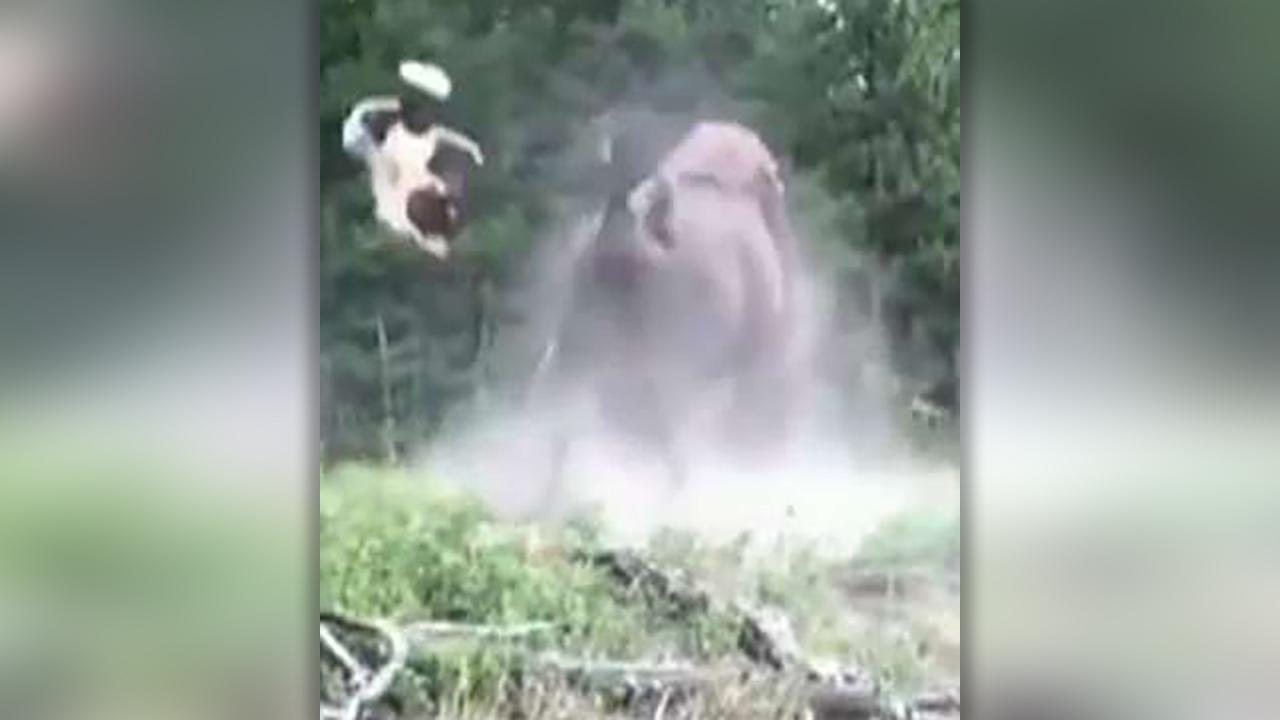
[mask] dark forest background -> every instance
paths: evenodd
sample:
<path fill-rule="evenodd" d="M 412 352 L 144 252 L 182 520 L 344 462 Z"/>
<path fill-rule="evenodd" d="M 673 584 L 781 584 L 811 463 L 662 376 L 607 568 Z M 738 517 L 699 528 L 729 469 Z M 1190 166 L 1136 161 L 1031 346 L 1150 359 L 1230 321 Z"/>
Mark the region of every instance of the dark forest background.
<path fill-rule="evenodd" d="M 320 0 L 322 232 L 320 295 L 321 427 L 324 459 L 397 459 L 438 432 L 450 413 L 521 380 L 495 362 L 494 337 L 526 320 L 529 309 L 506 299 L 541 243 L 557 242 L 556 226 L 590 178 L 575 169 L 591 120 L 623 100 L 674 110 L 731 117 L 752 125 L 785 161 L 793 217 L 833 278 L 841 321 L 824 347 L 824 366 L 847 377 L 871 378 L 867 363 L 884 361 L 903 406 L 921 388 L 954 381 L 959 333 L 960 97 L 960 1 L 945 0 Z M 354 101 L 370 94 L 399 92 L 397 65 L 407 57 L 438 62 L 452 74 L 456 90 L 447 104 L 447 122 L 479 139 L 488 162 L 469 187 L 472 220 L 451 263 L 440 264 L 376 227 L 363 169 L 340 151 L 340 124 Z M 870 328 L 887 340 L 884 357 L 858 350 L 850 338 Z"/>

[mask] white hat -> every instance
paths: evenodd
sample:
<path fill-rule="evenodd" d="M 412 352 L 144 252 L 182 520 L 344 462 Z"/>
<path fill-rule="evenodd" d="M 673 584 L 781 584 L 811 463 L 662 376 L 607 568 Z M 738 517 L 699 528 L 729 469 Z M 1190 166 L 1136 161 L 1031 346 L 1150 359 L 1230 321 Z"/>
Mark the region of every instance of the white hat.
<path fill-rule="evenodd" d="M 415 61 L 405 61 L 400 66 L 400 77 L 405 82 L 440 100 L 446 99 L 451 93 L 451 80 L 447 73 L 440 67 L 434 64 Z"/>

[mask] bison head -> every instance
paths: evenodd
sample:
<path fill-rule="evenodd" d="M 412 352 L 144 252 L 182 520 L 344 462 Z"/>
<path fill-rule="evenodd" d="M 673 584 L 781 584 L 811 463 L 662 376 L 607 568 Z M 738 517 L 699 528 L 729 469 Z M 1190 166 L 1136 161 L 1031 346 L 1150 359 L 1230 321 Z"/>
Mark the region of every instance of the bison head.
<path fill-rule="evenodd" d="M 677 145 L 693 121 L 644 110 L 625 109 L 613 111 L 599 119 L 602 135 L 598 157 L 603 179 L 600 188 L 607 195 L 597 240 L 601 247 L 642 252 L 674 250 L 676 239 L 673 227 L 674 185 L 658 171 L 663 160 Z"/>
<path fill-rule="evenodd" d="M 784 190 L 776 160 L 756 134 L 742 126 L 727 122 L 693 121 L 657 113 L 629 111 L 624 114 L 605 116 L 606 132 L 599 154 L 606 181 L 603 185 L 609 195 L 600 232 L 601 243 L 617 247 L 628 245 L 644 250 L 674 250 L 679 242 L 674 224 L 676 204 L 686 202 L 693 193 L 712 200 L 713 206 L 724 199 L 726 212 L 739 212 L 743 199 L 756 208 L 768 229 L 782 247 L 791 244 L 782 201 Z M 788 255 L 791 248 L 779 247 Z"/>

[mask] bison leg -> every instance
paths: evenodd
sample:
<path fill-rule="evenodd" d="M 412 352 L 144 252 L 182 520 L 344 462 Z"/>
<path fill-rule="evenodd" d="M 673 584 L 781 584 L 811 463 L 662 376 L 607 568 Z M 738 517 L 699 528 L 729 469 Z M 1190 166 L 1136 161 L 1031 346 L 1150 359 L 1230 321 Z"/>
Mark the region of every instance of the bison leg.
<path fill-rule="evenodd" d="M 668 488 L 669 494 L 673 495 L 683 489 L 687 484 L 689 472 L 687 460 L 683 451 L 673 436 L 665 445 L 663 455 L 668 474 Z"/>
<path fill-rule="evenodd" d="M 537 508 L 538 514 L 548 514 L 558 507 L 565 488 L 565 469 L 569 456 L 571 441 L 568 433 L 562 430 L 558 430 L 552 439 L 549 475 Z"/>
<path fill-rule="evenodd" d="M 792 383 L 792 373 L 788 369 L 788 358 L 796 331 L 793 292 L 787 263 L 773 247 L 754 244 L 743 248 L 739 256 L 740 267 L 747 291 L 744 312 L 744 324 L 735 367 L 732 404 L 728 418 L 729 438 L 735 451 L 753 457 L 776 450 L 785 442 L 789 429 Z"/>
<path fill-rule="evenodd" d="M 628 375 L 614 380 L 604 386 L 600 399 L 602 418 L 613 432 L 637 444 L 645 453 L 658 460 L 666 470 L 668 488 L 674 493 L 683 487 L 688 475 L 688 464 L 682 441 L 677 403 L 672 402 L 670 389 L 652 377 Z"/>
<path fill-rule="evenodd" d="M 752 372 L 740 377 L 736 384 L 729 420 L 731 431 L 730 439 L 736 450 L 754 457 L 759 454 L 775 450 L 785 444 L 790 431 L 789 424 L 790 417 L 786 383 L 779 373 Z"/>
<path fill-rule="evenodd" d="M 689 474 L 689 464 L 682 430 L 681 415 L 671 402 L 657 404 L 654 409 L 655 413 L 654 422 L 655 434 L 667 472 L 667 485 L 668 495 L 672 496 L 684 489 L 687 483 Z"/>
<path fill-rule="evenodd" d="M 539 515 L 547 515 L 556 508 L 565 489 L 565 468 L 569 458 L 574 399 L 583 391 L 580 386 L 570 381 L 570 373 L 561 350 L 560 334 L 558 333 L 545 347 L 539 358 L 537 366 L 524 393 L 523 404 L 526 411 L 552 411 L 549 421 L 550 435 L 550 455 L 541 495 L 533 511 Z"/>

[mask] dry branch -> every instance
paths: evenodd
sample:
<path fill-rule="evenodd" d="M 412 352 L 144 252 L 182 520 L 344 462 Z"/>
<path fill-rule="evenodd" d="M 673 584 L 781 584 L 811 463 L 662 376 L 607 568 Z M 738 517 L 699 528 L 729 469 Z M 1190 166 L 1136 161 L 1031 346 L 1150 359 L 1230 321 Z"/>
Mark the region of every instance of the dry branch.
<path fill-rule="evenodd" d="M 332 613 L 321 613 L 321 638 L 324 645 L 348 670 L 347 684 L 350 688 L 350 695 L 339 708 L 321 703 L 321 720 L 357 720 L 362 710 L 383 697 L 407 660 L 408 644 L 401 630 L 389 621 L 381 620 L 360 620 Z M 376 672 L 372 672 L 330 631 L 324 626 L 325 622 L 353 629 L 371 632 L 380 637 L 388 646 L 386 659 Z"/>
<path fill-rule="evenodd" d="M 708 591 L 695 587 L 682 577 L 656 566 L 635 552 L 626 550 L 606 550 L 580 554 L 579 559 L 606 570 L 615 580 L 626 587 L 636 589 L 672 608 L 683 618 L 693 614 L 719 613 L 736 620 L 740 625 L 739 648 L 748 659 L 776 671 L 798 670 L 807 674 L 817 674 L 812 665 L 803 658 L 786 616 L 769 608 L 749 607 L 741 603 L 729 603 L 718 607 Z"/>
<path fill-rule="evenodd" d="M 435 642 L 463 639 L 470 640 L 511 640 L 522 639 L 554 631 L 557 627 L 557 623 L 547 622 L 532 622 L 509 625 L 479 625 L 433 621 L 419 621 L 405 625 L 403 630 L 412 645 L 429 645 Z"/>
<path fill-rule="evenodd" d="M 531 664 L 535 670 L 563 675 L 572 684 L 599 690 L 645 689 L 658 691 L 691 690 L 702 688 L 739 677 L 739 672 L 703 668 L 682 662 L 654 663 L 630 662 L 569 658 L 554 654 L 542 654 L 535 657 Z"/>
<path fill-rule="evenodd" d="M 750 661 L 773 672 L 797 675 L 805 680 L 809 707 L 817 718 L 828 720 L 866 718 L 910 718 L 922 713 L 960 717 L 959 693 L 948 692 L 923 695 L 906 702 L 885 697 L 870 673 L 857 668 L 825 669 L 805 656 L 801 650 L 786 616 L 770 608 L 749 607 L 741 603 L 728 603 L 717 607 L 708 592 L 694 587 L 683 579 L 654 565 L 635 552 L 606 550 L 581 555 L 580 558 L 605 569 L 619 582 L 630 588 L 639 588 L 685 613 L 718 611 L 740 622 L 739 648 Z"/>
<path fill-rule="evenodd" d="M 342 665 L 348 674 L 348 683 L 367 683 L 369 671 L 333 634 L 330 629 L 321 624 L 319 630 L 322 647 L 333 655 Z"/>
<path fill-rule="evenodd" d="M 684 662 L 647 663 L 573 658 L 551 653 L 526 655 L 522 664 L 534 674 L 551 674 L 579 691 L 618 698 L 630 708 L 651 702 L 655 717 L 662 718 L 672 707 L 695 696 L 748 680 L 754 672 L 739 666 L 703 667 Z M 358 720 L 361 711 L 381 698 L 404 663 L 409 650 L 429 652 L 436 648 L 436 640 L 464 638 L 479 641 L 500 641 L 527 637 L 554 628 L 549 622 L 504 626 L 419 622 L 399 628 L 385 621 L 368 621 L 330 614 L 332 624 L 371 631 L 386 639 L 391 647 L 389 658 L 374 675 L 328 629 L 321 627 L 325 648 L 347 668 L 354 690 L 342 707 L 322 706 L 321 720 Z M 836 678 L 832 674 L 806 670 L 802 675 L 804 699 L 817 720 L 908 719 L 924 713 L 959 717 L 959 693 L 935 693 L 919 696 L 908 702 L 887 699 L 867 676 L 847 672 Z M 808 664 L 799 662 L 786 672 L 764 669 L 767 674 L 793 677 Z"/>

